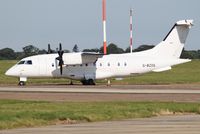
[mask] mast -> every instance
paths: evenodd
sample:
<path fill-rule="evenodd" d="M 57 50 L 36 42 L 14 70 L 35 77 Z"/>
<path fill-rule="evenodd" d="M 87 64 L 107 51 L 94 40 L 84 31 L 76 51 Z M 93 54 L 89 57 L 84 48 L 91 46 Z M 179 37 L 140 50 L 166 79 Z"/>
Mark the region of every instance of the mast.
<path fill-rule="evenodd" d="M 130 9 L 130 53 L 132 53 L 133 49 L 133 9 Z"/>
<path fill-rule="evenodd" d="M 102 7 L 103 15 L 102 13 L 103 17 L 102 20 L 103 18 L 103 47 L 104 55 L 108 54 L 107 53 L 107 46 L 106 33 L 106 0 L 102 0 Z"/>

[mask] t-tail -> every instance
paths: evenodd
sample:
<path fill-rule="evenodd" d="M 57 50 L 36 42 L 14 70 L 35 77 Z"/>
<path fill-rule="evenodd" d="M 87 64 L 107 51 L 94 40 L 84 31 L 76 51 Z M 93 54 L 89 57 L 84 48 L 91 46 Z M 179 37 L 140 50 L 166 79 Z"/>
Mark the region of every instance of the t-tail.
<path fill-rule="evenodd" d="M 175 23 L 175 24 L 164 39 L 164 40 L 151 50 L 154 56 L 158 56 L 162 58 L 173 59 L 179 59 L 185 44 L 190 28 L 193 26 L 193 20 L 182 20 Z"/>

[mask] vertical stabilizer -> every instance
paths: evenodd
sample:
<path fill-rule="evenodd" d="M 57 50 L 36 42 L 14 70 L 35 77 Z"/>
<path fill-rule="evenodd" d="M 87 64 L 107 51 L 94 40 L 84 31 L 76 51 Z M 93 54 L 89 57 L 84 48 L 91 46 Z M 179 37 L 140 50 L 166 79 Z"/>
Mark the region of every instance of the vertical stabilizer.
<path fill-rule="evenodd" d="M 186 40 L 189 30 L 193 24 L 193 20 L 181 20 L 183 21 L 178 21 L 173 27 L 164 39 L 163 41 L 169 42 L 180 43 L 184 44 Z"/>
<path fill-rule="evenodd" d="M 183 20 L 176 22 L 176 23 L 167 35 L 162 42 L 152 49 L 153 53 L 157 56 L 162 57 L 166 57 L 179 58 L 180 56 L 186 41 L 188 33 L 189 33 L 189 29 L 193 26 L 193 20 Z"/>

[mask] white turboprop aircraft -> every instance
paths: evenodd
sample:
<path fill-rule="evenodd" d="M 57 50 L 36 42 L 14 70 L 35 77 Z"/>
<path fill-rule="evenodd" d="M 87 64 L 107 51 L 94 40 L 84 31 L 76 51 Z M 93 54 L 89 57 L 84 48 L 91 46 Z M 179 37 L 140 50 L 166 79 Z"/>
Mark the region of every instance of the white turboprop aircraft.
<path fill-rule="evenodd" d="M 161 43 L 160 43 L 152 49 L 140 52 L 121 54 L 115 54 L 105 55 L 97 53 L 86 53 L 82 52 L 78 53 L 63 53 L 61 45 L 59 50 L 57 54 L 48 54 L 33 56 L 25 58 L 20 61 L 6 72 L 5 74 L 9 76 L 14 76 L 20 78 L 19 85 L 24 85 L 28 77 L 66 77 L 66 78 L 79 80 L 85 85 L 94 85 L 96 79 L 103 79 L 113 77 L 121 77 L 133 75 L 138 74 L 142 74 L 153 71 L 154 72 L 160 72 L 170 70 L 172 66 L 179 64 L 184 63 L 192 61 L 188 59 L 179 59 L 184 46 L 189 30 L 193 24 L 193 20 L 182 20 L 175 23 L 173 27 Z"/>

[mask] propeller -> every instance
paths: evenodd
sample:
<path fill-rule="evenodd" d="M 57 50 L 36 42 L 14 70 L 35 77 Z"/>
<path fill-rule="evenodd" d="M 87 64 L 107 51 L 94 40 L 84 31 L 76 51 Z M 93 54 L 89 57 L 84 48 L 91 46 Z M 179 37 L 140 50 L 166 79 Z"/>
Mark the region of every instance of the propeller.
<path fill-rule="evenodd" d="M 49 43 L 48 45 L 48 49 L 47 54 L 50 54 L 54 52 L 52 50 Z"/>
<path fill-rule="evenodd" d="M 60 67 L 60 73 L 62 76 L 64 62 L 63 59 L 63 55 L 64 51 L 62 49 L 62 44 L 61 43 L 59 44 L 58 57 L 55 59 L 59 61 L 59 64 L 58 64 Z"/>

